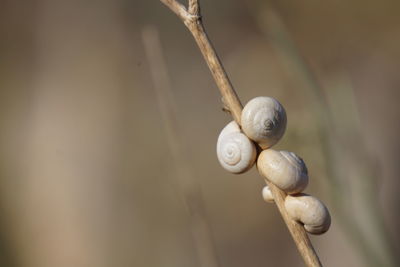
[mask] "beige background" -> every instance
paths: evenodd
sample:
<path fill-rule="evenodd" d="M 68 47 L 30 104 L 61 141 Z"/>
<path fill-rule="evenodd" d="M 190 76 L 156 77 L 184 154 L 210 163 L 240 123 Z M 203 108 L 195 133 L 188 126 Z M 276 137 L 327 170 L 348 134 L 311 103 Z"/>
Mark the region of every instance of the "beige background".
<path fill-rule="evenodd" d="M 301 266 L 301 260 L 275 206 L 261 200 L 262 180 L 255 169 L 240 176 L 227 173 L 217 164 L 215 146 L 218 133 L 230 119 L 221 109 L 220 96 L 212 78 L 190 34 L 175 16 L 158 1 L 118 0 L 78 1 L 49 0 L 15 1 L 3 0 L 0 6 L 0 266 L 60 267 L 65 266 L 163 266 L 200 266 L 184 196 L 175 176 L 177 167 L 172 158 L 141 37 L 142 28 L 150 24 L 158 29 L 177 111 L 177 120 L 189 172 L 196 180 L 204 202 L 205 216 L 220 266 Z M 321 198 L 330 209 L 333 220 L 329 233 L 311 238 L 325 266 L 398 266 L 399 237 L 398 226 L 399 125 L 400 69 L 400 22 L 398 1 L 253 1 L 203 0 L 201 4 L 205 26 L 243 103 L 258 95 L 272 96 L 280 100 L 288 113 L 288 130 L 277 148 L 297 152 L 307 162 L 311 180 L 307 192 Z"/>

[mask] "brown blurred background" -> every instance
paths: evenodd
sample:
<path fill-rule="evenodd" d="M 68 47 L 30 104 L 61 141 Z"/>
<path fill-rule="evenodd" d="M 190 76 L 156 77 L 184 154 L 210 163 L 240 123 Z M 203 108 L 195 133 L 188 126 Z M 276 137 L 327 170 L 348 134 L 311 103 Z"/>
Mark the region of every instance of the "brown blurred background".
<path fill-rule="evenodd" d="M 255 169 L 243 175 L 230 175 L 219 166 L 214 152 L 218 133 L 232 118 L 221 111 L 220 95 L 195 42 L 178 18 L 158 1 L 118 0 L 81 1 L 49 0 L 16 1 L 1 0 L 0 9 L 0 266 L 46 267 L 65 266 L 149 266 L 204 266 L 203 255 L 209 255 L 217 266 L 302 266 L 302 261 L 275 206 L 264 203 L 261 197 L 263 182 Z M 260 95 L 274 96 L 285 106 L 288 116 L 287 132 L 277 148 L 293 151 L 302 156 L 310 169 L 310 185 L 306 191 L 324 201 L 330 209 L 333 221 L 329 233 L 311 238 L 325 266 L 399 266 L 399 157 L 400 37 L 400 1 L 322 1 L 201 0 L 203 21 L 235 87 L 243 102 Z M 157 28 L 173 97 L 176 122 L 179 126 L 179 144 L 185 154 L 183 162 L 174 161 L 154 87 L 155 83 L 142 41 L 142 32 L 149 24 Z M 210 239 L 199 240 L 211 253 L 201 253 L 196 227 L 199 220 L 206 226 L 203 230 Z M 182 172 L 189 177 L 195 192 L 193 199 L 182 184 Z M 192 203 L 199 203 L 200 216 L 193 216 Z"/>

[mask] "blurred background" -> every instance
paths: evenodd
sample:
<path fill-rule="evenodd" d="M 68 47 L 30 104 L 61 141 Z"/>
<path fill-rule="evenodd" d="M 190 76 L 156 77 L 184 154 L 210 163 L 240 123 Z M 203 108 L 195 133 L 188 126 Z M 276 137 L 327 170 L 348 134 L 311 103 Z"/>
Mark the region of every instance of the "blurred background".
<path fill-rule="evenodd" d="M 158 1 L 118 0 L 81 1 L 49 0 L 16 1 L 1 0 L 0 9 L 0 266 L 42 267 L 77 266 L 164 266 L 302 266 L 302 261 L 275 205 L 265 203 L 260 195 L 264 183 L 255 168 L 243 175 L 233 175 L 222 169 L 217 161 L 215 147 L 219 132 L 232 118 L 221 110 L 220 94 L 190 33 L 173 13 Z M 400 35 L 399 0 L 374 1 L 322 1 L 202 0 L 201 5 L 205 27 L 243 103 L 256 96 L 265 95 L 277 98 L 285 106 L 288 116 L 287 133 L 275 148 L 294 151 L 306 161 L 310 175 L 310 184 L 306 191 L 324 201 L 332 214 L 332 227 L 325 235 L 310 237 L 325 266 L 399 266 L 399 161 Z"/>

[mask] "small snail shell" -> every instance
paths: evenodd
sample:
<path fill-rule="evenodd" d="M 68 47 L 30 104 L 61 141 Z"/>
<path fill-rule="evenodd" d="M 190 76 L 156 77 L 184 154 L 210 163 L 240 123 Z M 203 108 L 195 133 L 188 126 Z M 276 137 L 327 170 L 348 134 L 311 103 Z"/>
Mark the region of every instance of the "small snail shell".
<path fill-rule="evenodd" d="M 331 218 L 328 210 L 324 204 L 318 199 L 312 196 L 305 194 L 292 195 L 294 196 L 288 195 L 285 199 L 285 207 L 290 217 L 294 220 L 303 223 L 306 231 L 312 234 L 322 234 L 326 232 L 329 228 L 331 223 Z"/>
<path fill-rule="evenodd" d="M 256 142 L 264 149 L 271 147 L 279 141 L 285 132 L 287 120 L 286 113 L 283 107 L 276 99 L 269 97 L 256 97 L 248 102 L 243 109 L 241 117 L 241 122 L 243 131 L 248 137 Z"/>
<path fill-rule="evenodd" d="M 232 121 L 222 130 L 218 138 L 217 145 L 217 156 L 219 161 L 223 168 L 233 173 L 242 173 L 248 170 L 254 165 L 256 157 L 256 149 L 254 144 L 246 135 L 242 134 L 238 125 L 235 121 Z"/>
<path fill-rule="evenodd" d="M 299 193 L 303 191 L 308 184 L 308 172 L 304 161 L 292 152 L 282 151 L 277 151 L 272 149 L 268 149 L 261 152 L 258 158 L 257 165 L 260 174 L 266 178 L 274 184 L 279 188 L 289 194 Z"/>
<path fill-rule="evenodd" d="M 271 191 L 269 187 L 270 186 L 265 186 L 262 191 L 262 195 L 264 200 L 267 202 L 274 203 L 274 199 Z"/>

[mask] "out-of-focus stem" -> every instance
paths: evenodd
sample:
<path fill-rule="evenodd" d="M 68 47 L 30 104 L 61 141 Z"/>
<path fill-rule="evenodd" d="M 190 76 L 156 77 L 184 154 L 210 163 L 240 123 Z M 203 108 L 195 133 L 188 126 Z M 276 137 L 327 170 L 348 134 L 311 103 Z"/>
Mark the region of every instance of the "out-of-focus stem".
<path fill-rule="evenodd" d="M 385 251 L 386 257 L 378 255 L 373 244 L 367 240 L 365 233 L 362 231 L 352 211 L 347 209 L 350 200 L 348 187 L 339 179 L 340 175 L 337 170 L 341 163 L 336 155 L 335 151 L 342 150 L 343 146 L 335 131 L 336 123 L 330 109 L 323 89 L 318 80 L 298 51 L 295 45 L 291 40 L 287 31 L 280 19 L 278 14 L 270 7 L 268 9 L 262 8 L 263 12 L 259 12 L 259 24 L 261 29 L 265 31 L 267 35 L 272 36 L 271 41 L 273 45 L 282 56 L 286 62 L 290 64 L 291 68 L 298 72 L 305 85 L 309 88 L 313 99 L 312 101 L 317 124 L 318 135 L 320 139 L 324 156 L 326 170 L 329 178 L 325 180 L 329 183 L 329 190 L 337 219 L 341 223 L 346 234 L 359 250 L 368 265 L 373 266 L 388 266 L 388 264 L 395 265 L 395 259 L 393 256 L 390 239 L 384 224 L 381 209 L 378 204 L 379 200 L 376 196 L 376 177 L 370 174 L 375 172 L 371 166 L 374 166 L 365 162 L 360 163 L 360 168 L 367 169 L 366 173 L 360 173 L 363 179 L 365 190 L 361 196 L 363 204 L 368 212 L 368 218 L 374 226 L 380 237 L 379 243 L 386 247 Z M 364 159 L 368 161 L 368 157 L 359 151 L 353 151 L 353 157 Z M 335 147 L 331 144 L 335 143 Z"/>
<path fill-rule="evenodd" d="M 219 267 L 217 255 L 213 241 L 210 227 L 207 220 L 200 187 L 193 174 L 186 159 L 184 146 L 180 140 L 182 140 L 179 135 L 180 132 L 177 120 L 177 114 L 172 94 L 171 85 L 165 62 L 157 29 L 150 25 L 142 30 L 142 37 L 146 55 L 150 68 L 158 105 L 160 109 L 166 132 L 168 144 L 172 155 L 176 172 L 176 181 L 177 185 L 189 212 L 193 237 L 196 250 L 201 267 Z"/>

